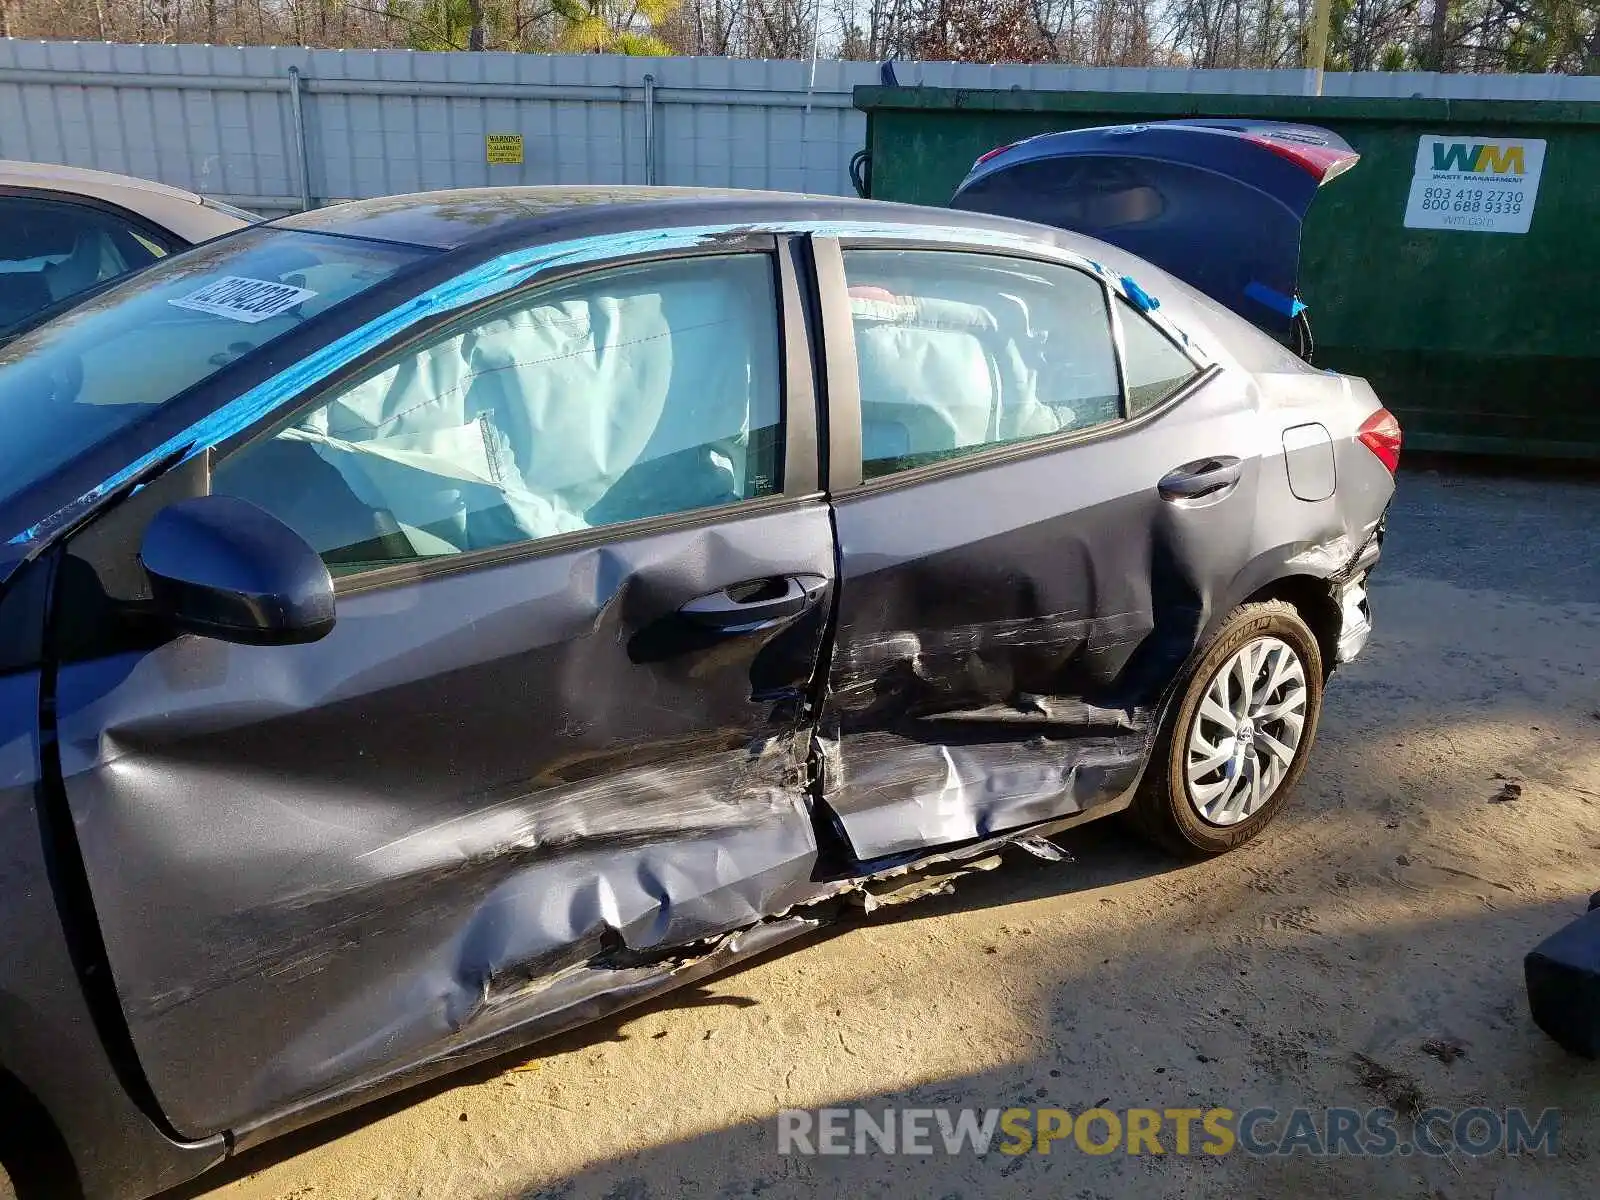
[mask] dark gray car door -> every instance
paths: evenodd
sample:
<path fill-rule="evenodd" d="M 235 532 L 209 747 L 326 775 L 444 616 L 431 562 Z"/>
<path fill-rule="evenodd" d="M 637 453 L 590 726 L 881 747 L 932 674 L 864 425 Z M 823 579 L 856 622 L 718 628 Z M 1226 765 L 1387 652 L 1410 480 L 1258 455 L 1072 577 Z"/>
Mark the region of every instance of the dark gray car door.
<path fill-rule="evenodd" d="M 321 550 L 339 580 L 336 627 L 309 646 L 248 647 L 188 636 L 123 649 L 66 647 L 54 691 L 62 773 L 118 997 L 153 1095 L 180 1133 L 249 1129 L 265 1117 L 527 1027 L 574 1022 L 673 962 L 672 948 L 744 927 L 815 894 L 816 845 L 804 782 L 810 727 L 804 707 L 829 612 L 835 555 L 828 508 L 817 487 L 814 390 L 793 270 L 769 237 L 727 252 L 589 268 L 434 335 L 320 396 L 213 465 L 186 466 L 187 490 L 237 494 L 278 515 Z M 138 518 L 182 482 L 170 476 L 88 531 L 71 548 L 80 575 L 129 558 Z"/>
<path fill-rule="evenodd" d="M 830 479 L 841 558 L 838 627 L 820 733 L 827 770 L 824 795 L 859 860 L 880 859 L 1049 819 L 1104 812 L 1127 799 L 1152 744 L 1161 694 L 1195 644 L 1211 600 L 1246 558 L 1258 468 L 1252 402 L 1237 375 L 1204 368 L 1125 300 L 1090 264 L 1045 261 L 981 246 L 937 248 L 885 239 L 819 240 L 814 241 L 830 372 Z"/>

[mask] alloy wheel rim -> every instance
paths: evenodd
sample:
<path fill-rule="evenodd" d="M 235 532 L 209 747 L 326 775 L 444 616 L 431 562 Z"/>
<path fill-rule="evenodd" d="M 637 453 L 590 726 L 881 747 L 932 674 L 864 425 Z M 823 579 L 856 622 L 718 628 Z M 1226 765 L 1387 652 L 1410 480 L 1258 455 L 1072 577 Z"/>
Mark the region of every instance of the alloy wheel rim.
<path fill-rule="evenodd" d="M 1302 743 L 1309 698 L 1303 663 L 1294 649 L 1281 639 L 1263 636 L 1246 644 L 1213 673 L 1187 731 L 1185 762 L 1186 792 L 1194 809 L 1208 824 L 1224 827 L 1240 824 L 1261 810 L 1285 779 Z"/>

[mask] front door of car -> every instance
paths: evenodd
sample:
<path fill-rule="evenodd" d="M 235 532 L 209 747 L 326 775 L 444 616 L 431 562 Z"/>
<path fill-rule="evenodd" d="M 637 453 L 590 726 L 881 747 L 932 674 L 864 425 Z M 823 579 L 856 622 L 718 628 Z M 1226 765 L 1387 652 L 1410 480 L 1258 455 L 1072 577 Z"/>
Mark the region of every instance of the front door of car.
<path fill-rule="evenodd" d="M 145 1075 L 171 1124 L 186 1136 L 245 1126 L 285 1107 L 476 1045 L 525 1023 L 588 1011 L 668 957 L 667 949 L 745 926 L 810 895 L 817 851 L 805 787 L 809 729 L 804 707 L 830 607 L 835 555 L 828 510 L 816 484 L 815 401 L 794 272 L 771 238 L 742 239 L 737 250 L 587 267 L 422 338 L 358 376 L 297 402 L 187 488 L 242 497 L 278 516 L 321 552 L 337 580 L 337 624 L 312 645 L 246 646 L 186 635 L 128 649 L 94 645 L 96 623 L 61 614 L 63 664 L 54 686 L 61 768 L 118 996 Z M 69 546 L 68 578 L 108 577 L 107 558 L 131 567 L 138 521 L 163 479 Z"/>
<path fill-rule="evenodd" d="M 1244 557 L 1256 492 L 1251 401 L 1232 375 L 1205 369 L 1092 268 L 982 250 L 940 249 L 818 239 L 814 243 L 830 372 L 831 477 L 842 566 L 836 644 L 819 734 L 826 768 L 824 797 L 858 860 L 876 860 L 1113 805 L 1134 786 L 1153 738 L 1163 691 L 1194 646 L 1212 598 Z"/>

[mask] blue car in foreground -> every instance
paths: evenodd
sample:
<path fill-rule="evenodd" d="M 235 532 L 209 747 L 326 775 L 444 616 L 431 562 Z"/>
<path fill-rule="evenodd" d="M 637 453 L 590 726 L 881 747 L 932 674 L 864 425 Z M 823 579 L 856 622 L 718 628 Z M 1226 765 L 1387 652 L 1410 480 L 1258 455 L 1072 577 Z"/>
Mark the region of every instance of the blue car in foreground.
<path fill-rule="evenodd" d="M 1049 834 L 1119 812 L 1178 855 L 1216 855 L 1256 837 L 1282 808 L 1311 756 L 1325 680 L 1368 640 L 1367 575 L 1378 560 L 1400 432 L 1365 382 L 1311 369 L 1263 333 L 1155 267 L 1089 238 L 988 216 L 813 197 L 668 189 L 534 188 L 451 192 L 357 202 L 253 226 L 160 261 L 0 348 L 0 1038 L 0 1163 L 22 1195 L 145 1196 L 315 1119 L 627 1006 L 808 933 L 847 910 L 916 898 L 1016 847 L 1050 856 Z"/>

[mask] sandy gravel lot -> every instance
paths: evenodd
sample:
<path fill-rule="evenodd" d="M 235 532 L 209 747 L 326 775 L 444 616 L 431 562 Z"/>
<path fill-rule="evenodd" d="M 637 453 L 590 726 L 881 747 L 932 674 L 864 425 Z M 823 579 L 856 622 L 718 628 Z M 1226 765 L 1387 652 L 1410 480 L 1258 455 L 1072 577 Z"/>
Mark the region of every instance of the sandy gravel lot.
<path fill-rule="evenodd" d="M 1522 954 L 1578 912 L 1600 883 L 1600 484 L 1407 472 L 1374 596 L 1378 626 L 1371 647 L 1331 688 L 1313 764 L 1294 803 L 1262 841 L 1216 862 L 1179 868 L 1113 829 L 1090 828 L 1061 839 L 1074 861 L 1050 864 L 1016 852 L 1006 869 L 961 883 L 953 895 L 884 913 L 620 1020 L 547 1045 L 524 1067 L 507 1061 L 240 1161 L 207 1195 L 217 1200 L 367 1200 L 406 1197 L 879 1197 L 1423 1197 L 1433 1199 L 1595 1196 L 1600 1190 L 1600 1065 L 1569 1059 L 1533 1027 L 1522 995 Z M 1342 1159 L 1084 1155 L 1069 1147 L 1046 1156 L 801 1158 L 776 1154 L 776 1110 L 824 1105 L 1133 1107 L 1370 1106 L 1401 1097 L 1443 1106 L 1562 1108 L 1561 1150 L 1556 1157 Z M 1522 784 L 1520 799 L 1494 803 L 1506 779 Z"/>

